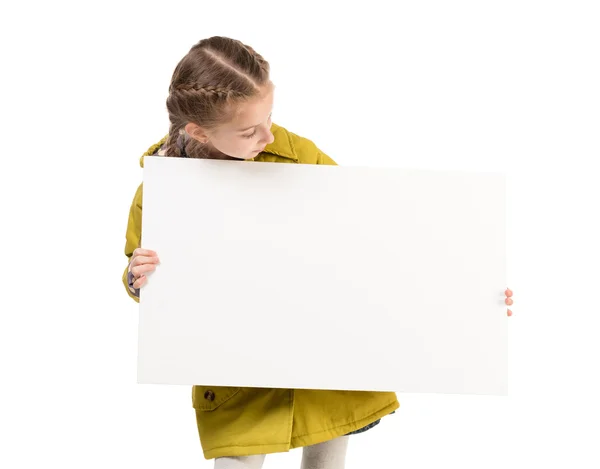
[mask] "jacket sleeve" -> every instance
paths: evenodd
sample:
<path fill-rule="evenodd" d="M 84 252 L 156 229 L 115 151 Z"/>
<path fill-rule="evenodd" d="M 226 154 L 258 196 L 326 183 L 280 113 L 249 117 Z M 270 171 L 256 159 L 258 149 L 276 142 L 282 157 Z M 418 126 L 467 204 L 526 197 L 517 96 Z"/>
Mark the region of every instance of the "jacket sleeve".
<path fill-rule="evenodd" d="M 139 303 L 139 289 L 134 289 L 130 286 L 129 267 L 129 263 L 133 254 L 133 251 L 141 245 L 142 211 L 142 202 L 143 184 L 140 184 L 136 192 L 130 207 L 126 233 L 126 240 L 124 252 L 128 260 L 127 264 L 122 275 L 122 281 L 129 296 Z"/>

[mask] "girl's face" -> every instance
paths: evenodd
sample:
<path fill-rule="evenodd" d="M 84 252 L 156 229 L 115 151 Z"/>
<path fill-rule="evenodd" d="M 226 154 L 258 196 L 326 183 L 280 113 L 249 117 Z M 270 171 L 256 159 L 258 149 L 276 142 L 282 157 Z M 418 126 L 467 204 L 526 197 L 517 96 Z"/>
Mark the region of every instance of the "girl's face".
<path fill-rule="evenodd" d="M 232 157 L 246 160 L 256 157 L 266 146 L 274 141 L 274 137 L 270 130 L 272 123 L 271 116 L 273 108 L 274 92 L 274 87 L 271 85 L 258 97 L 250 101 L 238 104 L 233 119 L 229 122 L 211 131 L 206 131 L 193 124 L 188 124 L 186 129 L 190 135 L 204 143 L 208 143 L 209 150 L 219 152 Z"/>

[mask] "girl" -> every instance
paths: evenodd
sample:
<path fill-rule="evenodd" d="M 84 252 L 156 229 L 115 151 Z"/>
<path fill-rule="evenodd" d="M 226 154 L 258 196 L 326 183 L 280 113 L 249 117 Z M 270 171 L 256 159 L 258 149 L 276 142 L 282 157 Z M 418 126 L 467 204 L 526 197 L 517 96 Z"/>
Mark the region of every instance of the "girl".
<path fill-rule="evenodd" d="M 152 155 L 301 164 L 337 164 L 311 141 L 271 122 L 274 86 L 269 77 L 270 64 L 250 47 L 236 40 L 224 37 L 212 37 L 198 42 L 178 64 L 174 70 L 166 104 L 170 121 L 169 134 L 148 149 L 139 160 L 142 167 L 144 158 Z M 395 392 L 382 392 L 220 387 L 205 384 L 192 386 L 192 400 L 201 445 L 206 459 L 215 459 L 215 469 L 260 469 L 267 453 L 283 452 L 303 446 L 302 469 L 340 469 L 344 467 L 349 435 L 363 432 L 377 425 L 382 417 L 392 413 L 400 407 Z M 140 183 L 131 205 L 127 230 L 125 252 L 130 261 L 123 274 L 123 281 L 129 295 L 139 303 L 140 289 L 158 262 L 157 252 L 141 248 L 142 188 Z"/>

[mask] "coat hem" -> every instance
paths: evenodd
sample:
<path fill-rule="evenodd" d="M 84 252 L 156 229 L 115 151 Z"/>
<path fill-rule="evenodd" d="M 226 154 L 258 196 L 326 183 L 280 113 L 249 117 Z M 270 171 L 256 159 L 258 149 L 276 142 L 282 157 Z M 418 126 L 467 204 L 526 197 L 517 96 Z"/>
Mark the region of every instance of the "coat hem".
<path fill-rule="evenodd" d="M 217 458 L 228 457 L 238 457 L 251 456 L 261 454 L 268 454 L 288 452 L 291 449 L 288 443 L 283 443 L 279 444 L 258 445 L 248 446 L 227 446 L 204 451 L 204 458 L 208 460 Z"/>
<path fill-rule="evenodd" d="M 399 401 L 397 400 L 376 412 L 364 418 L 339 426 L 318 432 L 312 433 L 305 435 L 293 437 L 291 441 L 291 448 L 295 448 L 313 445 L 331 440 L 338 437 L 344 436 L 351 432 L 359 429 L 389 414 L 393 411 L 399 409 L 400 405 Z"/>
<path fill-rule="evenodd" d="M 243 446 L 227 446 L 206 450 L 203 453 L 206 460 L 224 457 L 237 457 L 288 452 L 292 449 L 316 444 L 331 440 L 338 437 L 344 436 L 348 433 L 361 428 L 387 415 L 401 407 L 399 401 L 395 401 L 376 412 L 358 420 L 322 431 L 300 436 L 292 437 L 289 443 Z"/>

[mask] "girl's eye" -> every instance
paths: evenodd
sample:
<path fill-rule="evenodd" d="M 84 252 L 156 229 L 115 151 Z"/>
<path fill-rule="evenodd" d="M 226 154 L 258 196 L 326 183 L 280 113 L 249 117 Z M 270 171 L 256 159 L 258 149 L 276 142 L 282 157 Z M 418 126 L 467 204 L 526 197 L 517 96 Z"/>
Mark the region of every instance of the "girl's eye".
<path fill-rule="evenodd" d="M 244 135 L 243 137 L 246 138 L 251 138 L 255 136 L 256 134 L 256 129 L 252 134 L 248 135 Z M 269 116 L 268 121 L 271 121 L 272 116 L 272 112 Z"/>

